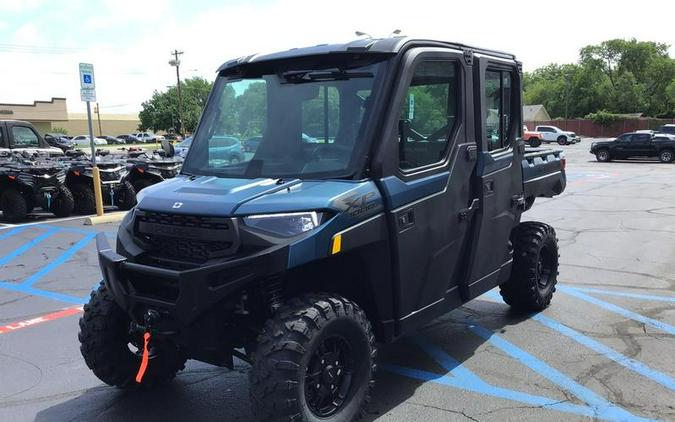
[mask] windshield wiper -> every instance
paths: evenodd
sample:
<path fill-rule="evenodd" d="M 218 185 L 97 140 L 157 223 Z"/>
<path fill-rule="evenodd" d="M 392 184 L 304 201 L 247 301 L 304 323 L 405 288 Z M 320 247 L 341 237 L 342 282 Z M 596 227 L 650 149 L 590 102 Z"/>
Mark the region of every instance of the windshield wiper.
<path fill-rule="evenodd" d="M 346 80 L 354 78 L 370 78 L 374 76 L 372 72 L 352 72 L 336 69 L 334 70 L 324 70 L 320 71 L 310 70 L 290 71 L 284 72 L 280 75 L 285 81 L 287 83 L 299 83 L 319 81 L 338 80 Z"/>

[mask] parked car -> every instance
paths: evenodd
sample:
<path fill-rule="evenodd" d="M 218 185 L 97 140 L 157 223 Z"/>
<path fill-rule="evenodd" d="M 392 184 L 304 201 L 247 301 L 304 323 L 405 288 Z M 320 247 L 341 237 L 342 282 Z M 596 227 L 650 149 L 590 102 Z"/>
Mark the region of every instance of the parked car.
<path fill-rule="evenodd" d="M 234 164 L 244 161 L 245 159 L 242 149 L 240 140 L 238 138 L 230 136 L 213 136 L 209 141 L 208 155 L 210 160 L 223 161 Z"/>
<path fill-rule="evenodd" d="M 596 156 L 597 161 L 606 162 L 616 159 L 624 159 L 640 157 L 658 157 L 661 162 L 668 163 L 672 162 L 675 156 L 675 135 L 671 135 L 663 133 L 655 133 L 650 131 L 646 132 L 632 132 L 623 134 L 618 137 L 604 141 L 593 142 L 590 149 L 590 153 Z"/>
<path fill-rule="evenodd" d="M 140 132 L 132 134 L 137 138 L 138 138 L 141 143 L 152 143 L 157 142 L 160 140 L 158 136 L 154 134 L 147 132 Z"/>
<path fill-rule="evenodd" d="M 23 152 L 45 154 L 49 156 L 61 156 L 65 153 L 61 148 L 50 146 L 48 142 L 42 137 L 39 134 L 35 128 L 30 122 L 14 120 L 0 120 L 0 150 L 5 150 L 13 152 Z"/>
<path fill-rule="evenodd" d="M 262 136 L 254 136 L 242 142 L 243 149 L 245 152 L 249 152 L 254 153 L 257 149 L 262 139 Z"/>
<path fill-rule="evenodd" d="M 125 144 L 125 141 L 121 139 L 115 137 L 104 135 L 105 136 L 100 136 L 100 138 L 106 140 L 106 141 L 108 145 L 121 144 Z"/>
<path fill-rule="evenodd" d="M 525 143 L 533 147 L 539 147 L 542 143 L 542 133 L 535 131 L 529 131 L 526 125 L 523 125 L 523 134 L 522 138 Z"/>
<path fill-rule="evenodd" d="M 117 138 L 122 140 L 127 144 L 136 144 L 141 143 L 141 140 L 134 135 L 132 134 L 128 134 L 124 135 L 118 135 Z"/>
<path fill-rule="evenodd" d="M 184 158 L 186 156 L 189 149 L 192 143 L 192 138 L 191 136 L 186 138 L 175 147 L 175 153 L 176 155 Z"/>
<path fill-rule="evenodd" d="M 668 134 L 675 135 L 675 124 L 665 124 L 660 127 L 659 126 L 658 132 Z"/>
<path fill-rule="evenodd" d="M 79 136 L 75 136 L 72 140 L 76 146 L 81 147 L 86 147 L 90 146 L 90 139 L 88 135 L 77 135 Z M 106 140 L 98 137 L 94 137 L 94 144 L 98 146 L 103 145 L 107 145 L 108 143 Z"/>
<path fill-rule="evenodd" d="M 580 142 L 580 137 L 573 132 L 563 130 L 555 126 L 544 125 L 536 126 L 535 131 L 538 132 L 542 135 L 542 142 L 556 142 L 560 145 L 567 145 L 576 143 Z"/>
<path fill-rule="evenodd" d="M 72 150 L 75 145 L 70 138 L 62 134 L 58 133 L 47 133 L 44 135 L 44 139 L 50 146 L 54 147 L 59 148 L 63 151 Z"/>
<path fill-rule="evenodd" d="M 103 280 L 90 297 L 79 323 L 80 350 L 90 370 L 107 384 L 129 389 L 131 394 L 170 382 L 190 358 L 234 369 L 234 356 L 249 364 L 251 421 L 293 421 L 353 422 L 366 412 L 375 382 L 378 346 L 415 333 L 434 319 L 497 287 L 506 303 L 522 313 L 540 312 L 550 304 L 556 288 L 559 261 L 556 231 L 548 224 L 520 219 L 537 197 L 552 197 L 563 192 L 566 182 L 563 151 L 517 149 L 520 118 L 499 132 L 499 152 L 491 155 L 484 128 L 487 105 L 483 99 L 487 88 L 516 105 L 521 99 L 520 89 L 486 87 L 485 80 L 496 75 L 519 87 L 520 64 L 513 55 L 444 42 L 398 38 L 381 40 L 366 39 L 228 61 L 220 69 L 183 169 L 186 174 L 143 189 L 138 206 L 121 221 L 115 246 L 111 246 L 107 233 L 98 233 L 96 241 Z M 223 99 L 262 78 L 270 81 L 261 111 L 267 115 L 266 134 L 275 146 L 248 165 L 213 166 L 209 158 L 214 149 L 241 148 L 235 137 L 212 137 L 222 123 L 217 117 L 243 116 L 240 101 L 225 107 Z M 359 112 L 355 95 L 335 96 L 335 110 L 341 110 L 334 143 L 300 143 L 303 122 L 318 127 L 329 116 L 314 112 L 301 119 L 304 101 L 314 101 L 327 85 L 346 93 L 369 91 L 374 105 L 367 114 Z M 414 111 L 424 115 L 458 117 L 434 119 L 432 130 L 426 131 L 417 120 L 400 125 L 400 116 L 406 115 L 411 90 L 444 88 L 449 100 L 417 102 Z M 508 117 L 498 109 L 497 122 Z M 225 408 L 220 419 L 231 420 Z M 476 128 L 476 134 L 456 128 Z M 449 108 L 462 105 L 459 114 Z"/>

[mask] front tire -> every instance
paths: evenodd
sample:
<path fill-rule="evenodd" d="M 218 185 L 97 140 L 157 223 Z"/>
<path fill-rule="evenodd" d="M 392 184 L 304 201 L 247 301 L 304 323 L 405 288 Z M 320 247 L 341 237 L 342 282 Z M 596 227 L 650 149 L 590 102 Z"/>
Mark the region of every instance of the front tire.
<path fill-rule="evenodd" d="M 176 373 L 184 368 L 186 357 L 171 342 L 151 339 L 149 363 L 141 384 L 135 383 L 135 377 L 140 365 L 143 340 L 142 333 L 130 334 L 130 320 L 126 313 L 119 307 L 105 285 L 101 283 L 97 290 L 91 293 L 89 303 L 84 305 L 84 313 L 79 322 L 80 331 L 78 336 L 81 353 L 87 365 L 99 379 L 109 385 L 121 388 L 148 388 L 168 383 L 175 377 Z"/>
<path fill-rule="evenodd" d="M 564 136 L 559 136 L 557 139 L 557 143 L 560 145 L 567 145 L 567 138 Z"/>
<path fill-rule="evenodd" d="M 533 147 L 537 147 L 541 146 L 542 141 L 538 138 L 531 138 L 529 141 L 530 146 Z"/>
<path fill-rule="evenodd" d="M 65 186 L 60 186 L 55 197 L 51 202 L 51 207 L 50 211 L 57 217 L 61 218 L 70 216 L 74 209 L 74 199 L 72 194 L 70 190 Z"/>
<path fill-rule="evenodd" d="M 504 301 L 517 311 L 527 312 L 534 311 L 540 311 L 548 307 L 556 289 L 559 261 L 558 248 L 556 234 L 554 228 L 546 224 L 537 222 L 522 222 L 512 232 L 511 239 L 514 249 L 511 275 L 508 281 L 500 286 L 500 293 Z"/>
<path fill-rule="evenodd" d="M 375 341 L 371 326 L 364 312 L 353 302 L 340 296 L 321 294 L 292 299 L 267 322 L 258 338 L 258 345 L 254 355 L 253 368 L 250 373 L 250 393 L 253 413 L 257 421 L 285 421 L 292 420 L 316 422 L 351 422 L 363 416 L 374 384 L 376 350 Z"/>
<path fill-rule="evenodd" d="M 10 187 L 10 188 L 5 189 L 0 198 L 0 209 L 3 213 L 3 218 L 10 223 L 17 223 L 25 220 L 28 212 L 29 204 L 24 195 L 16 189 Z"/>
<path fill-rule="evenodd" d="M 596 160 L 599 162 L 607 162 L 611 161 L 611 157 L 608 150 L 604 149 L 600 149 L 602 150 L 597 151 L 595 155 L 596 155 Z"/>
<path fill-rule="evenodd" d="M 96 209 L 95 197 L 94 194 L 93 187 L 86 183 L 77 183 L 70 186 L 71 191 L 74 199 L 74 212 L 78 214 L 91 214 L 95 213 Z"/>
<path fill-rule="evenodd" d="M 670 163 L 673 161 L 674 157 L 673 151 L 669 150 L 664 150 L 659 153 L 659 160 L 663 163 Z"/>
<path fill-rule="evenodd" d="M 122 185 L 115 198 L 115 204 L 119 209 L 124 211 L 129 210 L 135 206 L 137 202 L 136 197 L 136 192 L 132 184 L 128 181 L 123 181 Z"/>

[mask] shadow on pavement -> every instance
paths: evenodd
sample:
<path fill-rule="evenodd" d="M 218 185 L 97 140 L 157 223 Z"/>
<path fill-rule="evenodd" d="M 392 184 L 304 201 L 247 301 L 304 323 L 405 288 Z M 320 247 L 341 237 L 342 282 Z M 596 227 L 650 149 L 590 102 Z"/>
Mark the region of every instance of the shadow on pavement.
<path fill-rule="evenodd" d="M 234 371 L 190 361 L 186 370 L 180 373 L 174 383 L 168 386 L 148 391 L 125 391 L 106 386 L 99 386 L 89 389 L 76 398 L 57 404 L 38 413 L 35 422 L 66 421 L 141 421 L 145 422 L 182 420 L 199 421 L 252 421 L 248 393 L 248 365 L 240 361 L 235 366 Z M 471 358 L 485 340 L 466 331 L 465 324 L 480 319 L 482 324 L 497 332 L 509 325 L 515 325 L 528 317 L 506 311 L 506 305 L 482 301 L 474 301 L 471 308 L 463 307 L 444 316 L 420 330 L 418 334 L 430 341 L 461 363 Z M 423 382 L 398 375 L 380 369 L 377 375 L 375 391 L 364 421 L 376 420 L 412 397 Z M 392 344 L 380 347 L 379 362 L 410 367 L 440 374 L 448 372 L 406 337 Z"/>

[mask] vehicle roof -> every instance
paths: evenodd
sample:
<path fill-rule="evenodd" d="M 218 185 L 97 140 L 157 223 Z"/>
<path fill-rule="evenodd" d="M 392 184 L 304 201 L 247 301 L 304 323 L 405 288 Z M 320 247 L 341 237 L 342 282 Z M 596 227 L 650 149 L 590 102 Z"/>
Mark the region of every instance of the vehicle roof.
<path fill-rule="evenodd" d="M 254 54 L 227 61 L 218 68 L 218 72 L 244 64 L 272 61 L 311 56 L 347 53 L 374 54 L 398 54 L 408 43 L 417 46 L 433 46 L 451 48 L 462 50 L 470 50 L 477 53 L 515 61 L 515 55 L 499 51 L 474 47 L 459 43 L 403 37 L 377 38 L 362 38 L 340 44 L 321 44 L 309 47 L 295 48 L 284 51 L 266 54 Z"/>
<path fill-rule="evenodd" d="M 0 124 L 28 124 L 30 125 L 31 123 L 27 121 L 15 120 L 8 120 L 2 119 L 4 120 L 0 120 Z"/>

